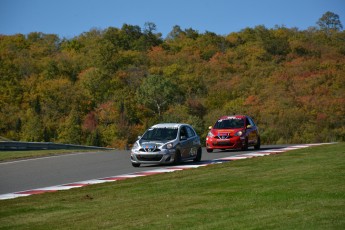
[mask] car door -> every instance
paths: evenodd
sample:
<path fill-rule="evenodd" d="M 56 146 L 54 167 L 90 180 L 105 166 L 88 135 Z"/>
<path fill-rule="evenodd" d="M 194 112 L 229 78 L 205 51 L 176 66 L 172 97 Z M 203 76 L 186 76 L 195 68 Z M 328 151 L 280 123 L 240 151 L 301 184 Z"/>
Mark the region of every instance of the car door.
<path fill-rule="evenodd" d="M 190 146 L 189 157 L 194 158 L 196 157 L 198 150 L 200 142 L 200 140 L 196 133 L 191 127 L 187 126 L 186 127 Z"/>
<path fill-rule="evenodd" d="M 257 142 L 258 135 L 257 130 L 257 128 L 255 124 L 252 120 L 252 119 L 248 117 L 246 120 L 247 124 L 246 124 L 248 128 L 247 127 L 248 137 L 248 144 L 253 145 Z"/>
<path fill-rule="evenodd" d="M 187 126 L 182 126 L 180 130 L 180 136 L 179 134 L 180 142 L 180 147 L 181 157 L 184 158 L 188 158 L 190 157 L 190 153 L 193 142 L 193 138 L 189 137 L 187 129 Z"/>

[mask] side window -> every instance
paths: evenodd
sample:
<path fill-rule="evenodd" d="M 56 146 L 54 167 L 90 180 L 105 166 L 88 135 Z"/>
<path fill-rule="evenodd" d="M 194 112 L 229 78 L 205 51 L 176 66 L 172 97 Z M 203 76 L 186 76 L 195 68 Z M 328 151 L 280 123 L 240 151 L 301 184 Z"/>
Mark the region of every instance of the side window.
<path fill-rule="evenodd" d="M 186 127 L 182 127 L 180 131 L 180 140 L 183 138 L 181 137 L 188 138 L 188 134 L 186 130 Z"/>
<path fill-rule="evenodd" d="M 196 135 L 194 131 L 194 130 L 187 126 L 187 128 L 188 138 L 193 137 Z"/>
<path fill-rule="evenodd" d="M 252 119 L 250 118 L 248 118 L 251 126 L 255 127 L 256 125 Z"/>
<path fill-rule="evenodd" d="M 252 125 L 249 121 L 248 116 L 246 119 L 246 128 L 248 125 Z"/>

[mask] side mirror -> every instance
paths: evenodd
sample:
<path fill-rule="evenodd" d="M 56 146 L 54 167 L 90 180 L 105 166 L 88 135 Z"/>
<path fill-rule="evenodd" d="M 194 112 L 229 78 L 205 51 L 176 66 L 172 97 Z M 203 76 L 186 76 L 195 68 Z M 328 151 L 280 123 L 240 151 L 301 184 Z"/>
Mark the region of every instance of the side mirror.
<path fill-rule="evenodd" d="M 251 125 L 246 125 L 248 126 L 245 128 L 249 129 L 253 127 Z"/>
<path fill-rule="evenodd" d="M 209 126 L 208 129 L 211 130 L 212 128 L 212 126 Z"/>
<path fill-rule="evenodd" d="M 142 136 L 138 136 L 137 138 L 138 140 L 141 139 Z"/>

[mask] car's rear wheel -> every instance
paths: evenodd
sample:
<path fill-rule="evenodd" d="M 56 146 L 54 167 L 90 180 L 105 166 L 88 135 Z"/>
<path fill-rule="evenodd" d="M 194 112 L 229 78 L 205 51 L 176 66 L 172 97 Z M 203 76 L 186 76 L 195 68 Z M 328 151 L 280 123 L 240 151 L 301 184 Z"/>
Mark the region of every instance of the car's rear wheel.
<path fill-rule="evenodd" d="M 200 147 L 197 151 L 197 155 L 194 160 L 194 162 L 200 162 L 202 157 L 202 150 Z"/>
<path fill-rule="evenodd" d="M 132 166 L 135 167 L 140 167 L 140 163 L 132 163 Z"/>
<path fill-rule="evenodd" d="M 175 153 L 174 162 L 173 162 L 175 165 L 180 164 L 181 160 L 181 155 L 180 151 L 177 150 Z"/>
<path fill-rule="evenodd" d="M 254 144 L 254 149 L 257 150 L 259 150 L 261 145 L 261 141 L 259 136 L 256 144 L 255 146 Z"/>

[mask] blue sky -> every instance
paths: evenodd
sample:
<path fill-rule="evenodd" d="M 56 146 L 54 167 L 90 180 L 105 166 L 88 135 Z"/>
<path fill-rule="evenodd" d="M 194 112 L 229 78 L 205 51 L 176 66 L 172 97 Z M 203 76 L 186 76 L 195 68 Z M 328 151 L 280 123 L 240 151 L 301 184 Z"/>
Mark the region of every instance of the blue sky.
<path fill-rule="evenodd" d="M 209 31 L 221 35 L 226 35 L 232 32 L 237 32 L 247 27 L 254 27 L 258 25 L 263 25 L 270 29 L 276 25 L 290 28 L 295 27 L 303 31 L 311 26 L 315 26 L 318 19 L 327 11 L 338 14 L 345 29 L 345 0 L 173 0 L 169 1 L 163 0 L 0 0 L 0 34 L 10 35 L 18 33 L 25 34 L 32 32 L 39 32 L 56 34 L 63 38 L 72 38 L 93 28 L 102 29 L 113 27 L 121 28 L 124 23 L 144 27 L 145 22 L 152 22 L 156 24 L 157 32 L 163 33 L 163 38 L 172 30 L 173 26 L 178 25 L 183 29 L 191 28 L 202 33 Z"/>

